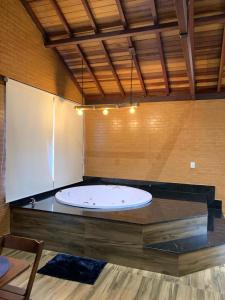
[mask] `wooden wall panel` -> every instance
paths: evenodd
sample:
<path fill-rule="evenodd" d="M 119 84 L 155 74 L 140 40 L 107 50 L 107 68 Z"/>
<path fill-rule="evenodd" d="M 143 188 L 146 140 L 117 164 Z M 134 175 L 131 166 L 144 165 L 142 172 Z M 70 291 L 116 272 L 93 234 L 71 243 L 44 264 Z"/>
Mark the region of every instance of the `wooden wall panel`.
<path fill-rule="evenodd" d="M 152 103 L 140 105 L 135 114 L 131 115 L 127 109 L 123 109 L 110 111 L 108 116 L 103 116 L 100 111 L 85 112 L 86 148 L 85 175 L 94 176 L 110 177 L 184 183 L 216 185 L 216 198 L 222 200 L 225 208 L 225 127 L 225 100 L 208 100 L 206 101 L 195 101 Z M 190 169 L 190 161 L 196 161 L 196 169 Z"/>
<path fill-rule="evenodd" d="M 76 101 L 80 101 L 80 95 L 67 73 L 64 67 L 59 60 L 54 52 L 44 47 L 41 35 L 19 1 L 15 0 L 0 0 L 0 18 L 1 22 L 0 33 L 0 75 L 6 76 L 24 83 Z M 4 204 L 4 164 L 2 168 L 4 161 L 4 154 L 3 150 L 4 144 L 4 96 L 3 85 L 0 84 L 0 235 L 9 231 L 9 211 L 8 206 Z"/>
<path fill-rule="evenodd" d="M 41 35 L 20 2 L 21 1 L 9 0 L 0 0 L 0 17 L 1 21 L 0 36 L 0 74 L 47 91 L 79 102 L 81 100 L 81 96 L 68 75 L 64 67 L 56 55 L 53 50 L 46 49 L 43 44 Z"/>

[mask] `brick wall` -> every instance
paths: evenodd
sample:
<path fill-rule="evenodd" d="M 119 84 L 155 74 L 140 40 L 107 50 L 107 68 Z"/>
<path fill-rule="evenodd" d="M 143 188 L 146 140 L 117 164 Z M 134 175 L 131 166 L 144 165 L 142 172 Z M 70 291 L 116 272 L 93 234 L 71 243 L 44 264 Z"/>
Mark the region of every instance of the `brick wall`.
<path fill-rule="evenodd" d="M 81 98 L 79 93 L 72 82 L 62 64 L 59 60 L 54 52 L 50 49 L 44 48 L 41 35 L 24 9 L 19 0 L 0 0 L 0 18 L 1 22 L 0 31 L 0 74 L 27 84 L 67 98 L 79 102 Z M 1 170 L 0 179 L 0 234 L 9 231 L 9 211 L 7 205 L 4 204 L 4 171 Z M 3 151 L 3 127 L 4 111 L 3 107 L 4 101 L 3 85 L 0 85 L 0 160 L 4 162 Z"/>
<path fill-rule="evenodd" d="M 101 112 L 95 111 L 85 113 L 86 141 L 86 161 L 85 174 L 93 176 L 113 177 L 161 181 L 213 185 L 216 185 L 216 194 L 217 198 L 223 200 L 225 209 L 225 100 L 212 100 L 208 101 L 165 102 L 161 103 L 142 104 L 132 116 L 127 109 L 123 109 L 110 111 L 108 116 L 103 116 Z M 190 169 L 190 161 L 196 161 L 196 169 Z"/>

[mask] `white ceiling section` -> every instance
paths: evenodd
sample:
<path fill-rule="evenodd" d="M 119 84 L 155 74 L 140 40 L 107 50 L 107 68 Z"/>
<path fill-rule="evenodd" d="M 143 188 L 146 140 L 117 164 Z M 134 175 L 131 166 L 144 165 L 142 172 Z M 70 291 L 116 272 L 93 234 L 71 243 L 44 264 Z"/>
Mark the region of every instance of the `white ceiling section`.
<path fill-rule="evenodd" d="M 6 202 L 9 202 L 40 193 L 51 190 L 56 186 L 60 187 L 67 184 L 71 184 L 82 180 L 83 170 L 83 117 L 78 116 L 73 108 L 74 104 L 70 101 L 66 100 L 61 100 L 52 94 L 26 85 L 13 80 L 9 79 L 6 85 Z"/>

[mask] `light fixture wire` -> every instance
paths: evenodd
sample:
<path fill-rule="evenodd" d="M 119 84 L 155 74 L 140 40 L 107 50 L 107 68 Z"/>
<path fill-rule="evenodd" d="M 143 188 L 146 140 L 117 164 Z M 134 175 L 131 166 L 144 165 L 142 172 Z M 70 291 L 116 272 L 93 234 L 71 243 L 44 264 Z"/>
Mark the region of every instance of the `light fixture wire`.
<path fill-rule="evenodd" d="M 134 65 L 133 58 L 133 54 L 131 51 L 131 67 L 130 82 L 130 103 L 131 107 L 133 103 L 133 63 Z"/>
<path fill-rule="evenodd" d="M 84 103 L 84 97 L 83 84 L 83 57 L 82 59 L 82 103 Z"/>

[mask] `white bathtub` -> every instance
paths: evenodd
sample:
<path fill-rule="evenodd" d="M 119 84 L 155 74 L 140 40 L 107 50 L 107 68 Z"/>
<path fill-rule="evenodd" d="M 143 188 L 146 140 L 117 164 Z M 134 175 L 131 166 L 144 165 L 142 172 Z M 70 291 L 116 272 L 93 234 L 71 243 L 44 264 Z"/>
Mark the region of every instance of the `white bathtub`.
<path fill-rule="evenodd" d="M 58 201 L 63 204 L 80 207 L 91 209 L 117 209 L 134 208 L 140 206 L 146 205 L 152 201 L 152 196 L 149 192 L 136 188 L 118 185 L 88 185 L 84 186 L 79 186 L 66 189 L 57 192 L 55 196 Z"/>

